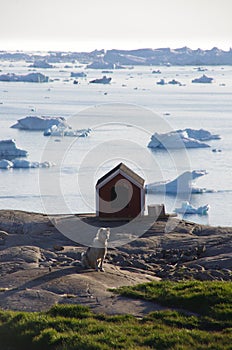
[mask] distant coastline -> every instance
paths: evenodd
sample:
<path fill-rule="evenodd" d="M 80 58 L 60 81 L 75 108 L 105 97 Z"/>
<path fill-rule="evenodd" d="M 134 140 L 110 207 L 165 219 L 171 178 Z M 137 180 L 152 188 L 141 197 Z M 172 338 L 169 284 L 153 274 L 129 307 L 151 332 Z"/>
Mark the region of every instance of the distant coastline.
<path fill-rule="evenodd" d="M 96 50 L 89 52 L 71 52 L 61 51 L 37 52 L 15 51 L 0 51 L 0 60 L 6 60 L 15 61 L 24 60 L 30 62 L 41 60 L 46 61 L 47 64 L 51 64 L 63 62 L 70 62 L 77 61 L 84 64 L 88 63 L 90 64 L 88 68 L 99 69 L 113 69 L 122 65 L 129 66 L 134 65 L 138 66 L 157 65 L 163 66 L 170 65 L 193 65 L 197 66 L 206 65 L 232 65 L 232 48 L 227 51 L 215 47 L 209 50 L 203 50 L 199 48 L 195 50 L 193 50 L 187 47 L 173 49 L 169 48 L 160 48 L 154 49 L 148 48 L 144 48 L 132 50 L 121 50 L 117 49 L 105 50 Z"/>

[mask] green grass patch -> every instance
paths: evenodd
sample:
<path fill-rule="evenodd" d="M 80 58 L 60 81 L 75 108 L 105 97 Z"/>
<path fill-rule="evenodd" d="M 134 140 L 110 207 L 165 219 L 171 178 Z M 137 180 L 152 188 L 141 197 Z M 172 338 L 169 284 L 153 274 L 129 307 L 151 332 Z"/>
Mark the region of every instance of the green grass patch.
<path fill-rule="evenodd" d="M 167 281 L 163 282 L 143 284 L 133 287 L 118 288 L 117 292 L 125 295 L 154 301 L 169 307 L 167 310 L 152 312 L 140 320 L 130 315 L 117 315 L 93 314 L 89 308 L 79 305 L 56 305 L 46 312 L 29 313 L 25 312 L 0 311 L 0 328 L 1 350 L 14 350 L 19 349 L 34 350 L 108 350 L 117 349 L 138 350 L 142 349 L 171 350 L 209 349 L 214 350 L 231 350 L 232 338 L 231 309 L 232 295 L 230 282 L 202 282 L 196 281 L 172 283 Z"/>
<path fill-rule="evenodd" d="M 211 316 L 219 320 L 230 321 L 232 322 L 232 282 L 212 281 L 208 281 L 204 282 L 195 280 L 196 281 L 175 282 L 167 281 L 146 283 L 131 287 L 121 287 L 114 291 L 117 293 L 134 298 L 139 298 L 156 302 L 162 305 L 186 310 L 197 314 Z"/>

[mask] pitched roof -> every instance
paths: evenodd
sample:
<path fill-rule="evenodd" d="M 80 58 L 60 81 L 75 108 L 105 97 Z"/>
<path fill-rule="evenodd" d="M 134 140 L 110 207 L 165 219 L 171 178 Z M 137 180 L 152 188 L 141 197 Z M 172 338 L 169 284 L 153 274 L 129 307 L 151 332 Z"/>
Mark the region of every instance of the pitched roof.
<path fill-rule="evenodd" d="M 120 170 L 131 178 L 140 185 L 143 186 L 145 180 L 129 168 L 123 163 L 121 162 L 114 168 L 107 173 L 98 180 L 96 186 L 97 186 L 103 182 L 105 180 L 112 175 L 117 171 Z"/>

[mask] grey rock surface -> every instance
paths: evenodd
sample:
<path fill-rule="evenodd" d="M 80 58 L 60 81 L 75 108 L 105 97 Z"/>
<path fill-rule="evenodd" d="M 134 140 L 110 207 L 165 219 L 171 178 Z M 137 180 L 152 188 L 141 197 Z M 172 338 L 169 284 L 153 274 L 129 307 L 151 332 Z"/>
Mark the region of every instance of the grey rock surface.
<path fill-rule="evenodd" d="M 150 281 L 169 280 L 198 279 L 203 281 L 208 280 L 232 280 L 232 228 L 222 228 L 203 226 L 171 218 L 150 222 L 146 231 L 140 236 L 132 232 L 126 232 L 119 224 L 100 222 L 94 217 L 82 216 L 75 216 L 75 234 L 85 234 L 93 238 L 99 227 L 110 226 L 112 230 L 105 265 L 105 273 L 83 269 L 81 265 L 81 252 L 85 251 L 85 246 L 70 239 L 58 230 L 56 223 L 74 219 L 74 216 L 55 216 L 49 219 L 46 215 L 7 210 L 0 212 L 0 230 L 5 231 L 4 244 L 0 245 L 0 308 L 7 309 L 37 311 L 49 309 L 54 303 L 79 303 L 88 305 L 97 312 L 116 313 L 129 313 L 139 316 L 147 312 L 161 308 L 153 303 L 127 299 L 115 295 L 108 289 L 126 285 L 131 285 Z M 82 220 L 89 220 L 91 225 L 88 232 L 82 232 Z"/>

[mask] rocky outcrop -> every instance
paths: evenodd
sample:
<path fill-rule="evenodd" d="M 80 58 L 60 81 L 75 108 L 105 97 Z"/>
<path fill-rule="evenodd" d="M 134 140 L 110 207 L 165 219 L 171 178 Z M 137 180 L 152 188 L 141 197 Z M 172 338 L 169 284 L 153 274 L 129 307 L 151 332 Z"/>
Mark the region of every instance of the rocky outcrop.
<path fill-rule="evenodd" d="M 139 315 L 146 309 L 150 311 L 159 306 L 139 301 L 130 301 L 113 295 L 109 288 L 135 284 L 153 280 L 181 280 L 185 279 L 214 280 L 232 281 L 232 228 L 212 227 L 181 221 L 176 218 L 168 218 L 151 223 L 145 233 L 139 237 L 133 236 L 130 232 L 118 233 L 119 227 L 115 229 L 115 224 L 107 221 L 107 226 L 112 226 L 112 233 L 105 265 L 105 273 L 83 269 L 81 265 L 81 254 L 86 248 L 79 244 L 72 241 L 59 232 L 56 227 L 58 221 L 66 221 L 74 217 L 57 215 L 49 218 L 45 215 L 18 211 L 0 211 L 0 279 L 0 308 L 34 311 L 47 309 L 55 303 L 83 303 L 88 305 L 98 312 L 116 313 L 127 312 Z M 80 215 L 75 217 L 75 229 L 78 233 L 78 222 L 89 220 L 93 226 L 93 233 L 97 230 L 97 226 L 104 226 L 105 222 L 98 222 L 96 218 Z M 114 245 L 116 237 L 121 237 L 121 244 Z"/>
<path fill-rule="evenodd" d="M 178 222 L 174 217 L 172 220 L 174 229 L 167 233 L 163 232 L 164 222 L 157 222 L 140 238 L 119 248 L 116 254 L 109 255 L 109 259 L 113 264 L 134 268 L 139 267 L 147 271 L 151 271 L 157 276 L 163 279 L 176 280 L 182 279 L 217 280 L 232 280 L 232 228 L 225 228 L 196 225 L 182 221 Z"/>

